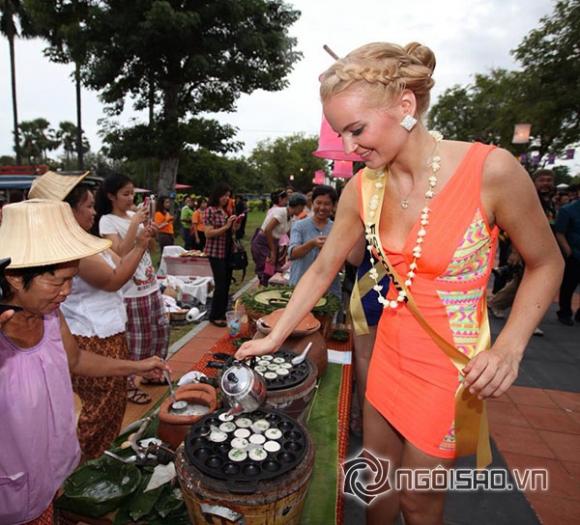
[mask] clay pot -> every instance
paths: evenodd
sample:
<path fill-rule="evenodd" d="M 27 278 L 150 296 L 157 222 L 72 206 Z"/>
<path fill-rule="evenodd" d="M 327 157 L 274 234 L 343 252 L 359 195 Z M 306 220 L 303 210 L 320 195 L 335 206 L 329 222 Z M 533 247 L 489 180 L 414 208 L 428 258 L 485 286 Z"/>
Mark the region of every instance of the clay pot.
<path fill-rule="evenodd" d="M 170 412 L 173 401 L 169 396 L 162 404 L 159 413 L 159 418 L 158 437 L 162 440 L 167 443 L 175 450 L 183 441 L 191 425 L 196 422 L 204 416 L 191 416 L 174 414 Z M 176 401 L 186 401 L 190 403 L 198 404 L 207 406 L 210 412 L 214 411 L 218 408 L 217 392 L 215 388 L 209 385 L 208 384 L 191 384 L 182 386 L 177 389 L 175 395 Z"/>

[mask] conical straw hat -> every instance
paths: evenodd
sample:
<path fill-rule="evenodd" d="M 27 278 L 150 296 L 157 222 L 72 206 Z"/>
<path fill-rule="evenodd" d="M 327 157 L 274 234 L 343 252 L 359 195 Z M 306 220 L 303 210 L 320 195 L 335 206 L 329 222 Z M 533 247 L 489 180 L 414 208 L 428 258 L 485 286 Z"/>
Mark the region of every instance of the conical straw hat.
<path fill-rule="evenodd" d="M 44 174 L 33 181 L 28 196 L 29 199 L 45 199 L 62 201 L 73 189 L 79 183 L 91 172 L 88 171 L 81 174 L 70 175 L 58 173 L 53 171 L 49 171 Z"/>
<path fill-rule="evenodd" d="M 110 247 L 111 242 L 89 234 L 82 229 L 75 218 L 69 205 L 64 202 L 34 199 L 4 206 L 2 223 L 0 227 L 0 258 L 11 257 L 11 263 L 7 269 L 13 269 L 58 264 L 83 258 L 99 253 Z"/>

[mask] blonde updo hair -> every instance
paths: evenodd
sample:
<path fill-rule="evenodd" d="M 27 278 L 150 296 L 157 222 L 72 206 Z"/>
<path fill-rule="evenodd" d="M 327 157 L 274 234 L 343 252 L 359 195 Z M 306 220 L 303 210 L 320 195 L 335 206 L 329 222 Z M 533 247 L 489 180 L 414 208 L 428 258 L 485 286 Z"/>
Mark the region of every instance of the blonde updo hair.
<path fill-rule="evenodd" d="M 370 91 L 370 102 L 379 105 L 387 104 L 397 98 L 407 88 L 415 94 L 417 102 L 417 115 L 421 116 L 429 107 L 430 91 L 434 84 L 432 76 L 436 63 L 435 55 L 430 48 L 416 42 L 412 42 L 404 47 L 389 43 L 371 43 L 356 49 L 343 58 L 338 60 L 321 75 L 320 95 L 323 102 L 335 95 L 351 87 L 364 88 L 366 93 Z"/>

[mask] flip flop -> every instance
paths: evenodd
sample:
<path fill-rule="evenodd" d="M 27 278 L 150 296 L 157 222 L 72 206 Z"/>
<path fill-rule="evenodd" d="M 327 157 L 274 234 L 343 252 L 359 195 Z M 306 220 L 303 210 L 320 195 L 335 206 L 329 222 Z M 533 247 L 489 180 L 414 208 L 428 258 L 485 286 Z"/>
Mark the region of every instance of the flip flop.
<path fill-rule="evenodd" d="M 164 379 L 149 379 L 142 377 L 140 382 L 142 385 L 161 386 L 166 386 L 168 382 Z"/>
<path fill-rule="evenodd" d="M 152 400 L 149 394 L 135 386 L 136 387 L 129 387 L 127 390 L 127 401 L 140 405 L 149 404 Z"/>
<path fill-rule="evenodd" d="M 227 322 L 224 320 L 210 320 L 209 322 L 215 326 L 222 328 L 224 328 L 227 326 Z"/>

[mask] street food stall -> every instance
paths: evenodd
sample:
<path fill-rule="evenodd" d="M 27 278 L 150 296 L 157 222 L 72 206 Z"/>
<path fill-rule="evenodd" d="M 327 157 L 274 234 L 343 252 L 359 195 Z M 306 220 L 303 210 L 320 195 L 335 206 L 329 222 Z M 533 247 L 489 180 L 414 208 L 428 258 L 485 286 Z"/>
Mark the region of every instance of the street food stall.
<path fill-rule="evenodd" d="M 259 313 L 250 306 L 261 304 L 262 315 L 245 324 L 237 337 L 225 336 L 182 378 L 190 380 L 173 391 L 141 422 L 120 437 L 106 455 L 79 468 L 64 485 L 64 496 L 57 502 L 64 524 L 86 523 L 104 525 L 127 523 L 241 523 L 312 524 L 341 522 L 340 463 L 346 453 L 350 396 L 350 367 L 327 362 L 328 343 L 321 333 L 323 322 L 310 315 L 275 354 L 238 362 L 232 357 L 240 344 L 252 337 L 261 337 L 271 329 L 280 315 L 276 313 L 288 290 L 266 290 L 268 307 L 259 296 L 263 289 L 244 298 L 254 318 Z M 105 485 L 107 496 L 97 505 L 87 505 L 87 494 L 98 494 Z M 317 314 L 322 317 L 333 314 L 331 300 Z M 335 342 L 331 345 L 349 351 L 349 344 Z"/>

